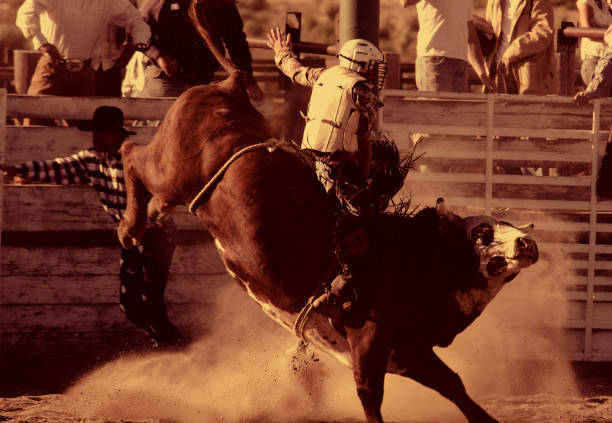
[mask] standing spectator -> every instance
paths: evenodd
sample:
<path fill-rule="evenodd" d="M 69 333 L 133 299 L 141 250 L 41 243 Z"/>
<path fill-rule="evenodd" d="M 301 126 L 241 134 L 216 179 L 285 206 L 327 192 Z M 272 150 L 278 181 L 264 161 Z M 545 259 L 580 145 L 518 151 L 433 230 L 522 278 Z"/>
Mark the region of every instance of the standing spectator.
<path fill-rule="evenodd" d="M 91 184 L 98 194 L 102 206 L 115 222 L 120 222 L 126 207 L 126 195 L 124 182 L 123 167 L 119 150 L 123 142 L 132 132 L 125 130 L 123 126 L 123 114 L 119 108 L 101 105 L 94 113 L 93 120 L 79 129 L 93 131 L 93 148 L 80 151 L 68 157 L 44 161 L 27 162 L 16 166 L 2 166 L 5 178 L 18 177 L 35 181 L 62 184 Z M 163 298 L 173 253 L 176 245 L 176 229 L 172 220 L 167 219 L 160 222 L 150 223 L 142 239 L 141 244 L 129 250 L 121 249 L 120 280 L 120 305 L 128 319 L 147 332 L 151 339 L 157 344 L 163 346 L 172 346 L 181 343 L 181 334 L 168 318 Z"/>
<path fill-rule="evenodd" d="M 192 1 L 196 2 L 197 14 L 205 17 L 207 22 L 202 23 L 211 35 L 216 46 L 223 54 L 226 48 L 231 58 L 238 68 L 244 71 L 247 77 L 247 88 L 252 98 L 259 101 L 263 94 L 254 79 L 251 65 L 252 59 L 243 29 L 243 23 L 234 0 L 144 0 L 138 9 L 152 29 L 152 39 L 150 48 L 145 53 L 152 61 L 145 65 L 145 80 L 144 95 L 153 97 L 162 96 L 176 97 L 192 86 L 211 83 L 219 64 L 202 37 L 191 21 L 189 15 L 189 8 Z"/>
<path fill-rule="evenodd" d="M 416 85 L 419 91 L 439 91 L 462 92 L 468 91 L 467 75 L 469 62 L 479 77 L 487 91 L 495 91 L 495 86 L 487 74 L 480 44 L 474 25 L 472 16 L 473 8 L 473 0 L 400 0 L 401 6 L 416 5 L 419 27 L 417 42 L 417 56 L 415 66 Z"/>
<path fill-rule="evenodd" d="M 95 78 L 96 82 L 96 96 L 122 97 L 121 87 L 127 65 L 136 50 L 134 45 L 130 42 L 124 29 L 113 24 L 109 24 L 106 30 L 104 39 L 97 51 L 96 56 L 102 65 L 97 69 Z"/>
<path fill-rule="evenodd" d="M 606 28 L 612 24 L 612 0 L 577 0 L 577 7 L 579 14 L 580 26 L 587 28 Z M 601 40 L 597 40 L 586 37 L 581 39 L 580 55 L 582 60 L 581 69 L 581 79 L 587 87 L 593 78 L 593 74 L 599 58 L 603 55 L 606 48 L 605 43 Z"/>
<path fill-rule="evenodd" d="M 495 77 L 498 92 L 516 94 L 553 94 L 558 92 L 558 74 L 556 56 L 554 45 L 554 10 L 549 0 L 488 0 L 486 11 L 486 20 L 491 23 L 497 38 L 496 46 L 487 60 L 492 77 Z"/>
<path fill-rule="evenodd" d="M 96 94 L 95 71 L 100 68 L 104 70 L 111 68 L 112 63 L 102 60 L 96 53 L 100 47 L 107 30 L 109 23 L 125 28 L 130 35 L 135 45 L 145 46 L 151 35 L 149 28 L 133 5 L 127 0 L 98 0 L 94 1 L 72 0 L 26 0 L 19 9 L 16 21 L 26 38 L 31 39 L 35 49 L 40 50 L 43 54 L 36 67 L 28 92 L 31 95 L 47 94 L 69 96 L 92 96 Z"/>

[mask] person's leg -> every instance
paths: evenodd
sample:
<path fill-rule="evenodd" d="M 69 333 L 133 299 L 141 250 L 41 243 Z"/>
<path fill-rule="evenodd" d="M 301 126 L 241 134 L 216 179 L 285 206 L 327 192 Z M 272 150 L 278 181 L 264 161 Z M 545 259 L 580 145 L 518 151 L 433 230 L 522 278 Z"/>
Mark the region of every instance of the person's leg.
<path fill-rule="evenodd" d="M 148 229 L 143 237 L 141 245 L 128 250 L 123 249 L 120 274 L 121 278 L 120 301 L 121 307 L 130 321 L 146 331 L 153 341 L 162 346 L 172 346 L 182 343 L 182 338 L 180 332 L 169 320 L 164 302 L 164 294 L 173 253 L 176 246 L 176 227 L 170 222 L 161 227 Z"/>
<path fill-rule="evenodd" d="M 61 95 L 58 86 L 60 79 L 58 67 L 54 66 L 50 57 L 44 54 L 39 60 L 33 74 L 27 91 L 27 95 Z M 38 125 L 55 126 L 56 124 L 53 119 L 25 118 L 24 121 L 24 125 Z"/>
<path fill-rule="evenodd" d="M 96 91 L 95 95 L 98 96 L 117 97 L 121 97 L 122 69 L 118 65 L 105 71 L 100 68 L 96 72 L 95 79 Z"/>
<path fill-rule="evenodd" d="M 144 281 L 145 285 L 146 307 L 150 326 L 153 332 L 152 336 L 158 344 L 165 346 L 179 345 L 183 341 L 181 333 L 169 320 L 164 300 L 164 294 L 174 251 L 176 247 L 176 225 L 168 218 L 160 227 L 148 229 L 144 234 L 142 242 L 143 246 Z"/>
<path fill-rule="evenodd" d="M 120 274 L 120 308 L 126 315 L 127 319 L 150 334 L 150 330 L 147 324 L 147 319 L 146 312 L 142 304 L 142 298 L 144 294 L 144 287 L 145 283 L 144 276 L 144 267 L 142 253 L 142 246 L 138 246 L 131 249 L 121 249 Z"/>
<path fill-rule="evenodd" d="M 449 58 L 442 56 L 428 56 L 426 57 L 417 57 L 415 65 L 415 74 L 416 84 L 419 91 L 444 92 L 463 92 L 467 90 L 467 81 L 466 77 L 467 65 L 463 60 Z"/>
<path fill-rule="evenodd" d="M 453 76 L 453 84 L 450 91 L 457 92 L 467 92 L 469 87 L 467 77 L 468 63 L 462 60 L 454 59 L 447 59 L 447 66 L 450 72 Z"/>

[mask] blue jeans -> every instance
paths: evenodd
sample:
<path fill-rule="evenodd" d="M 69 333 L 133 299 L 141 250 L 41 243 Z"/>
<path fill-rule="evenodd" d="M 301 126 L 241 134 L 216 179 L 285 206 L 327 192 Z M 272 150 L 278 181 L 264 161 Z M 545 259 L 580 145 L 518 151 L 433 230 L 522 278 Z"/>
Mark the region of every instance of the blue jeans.
<path fill-rule="evenodd" d="M 169 275 L 169 270 L 177 241 L 176 227 L 171 219 L 166 219 L 160 226 L 147 228 L 141 240 L 141 245 L 128 249 L 121 249 L 120 275 L 121 286 L 120 291 L 120 304 L 128 319 L 148 333 L 150 337 L 160 345 L 174 345 L 181 342 L 181 335 L 179 331 L 169 320 L 164 300 L 164 294 Z"/>
<path fill-rule="evenodd" d="M 420 91 L 449 92 L 464 92 L 468 91 L 467 78 L 467 71 L 468 63 L 462 60 L 440 56 L 420 56 L 416 58 L 415 69 L 415 76 L 417 88 Z"/>

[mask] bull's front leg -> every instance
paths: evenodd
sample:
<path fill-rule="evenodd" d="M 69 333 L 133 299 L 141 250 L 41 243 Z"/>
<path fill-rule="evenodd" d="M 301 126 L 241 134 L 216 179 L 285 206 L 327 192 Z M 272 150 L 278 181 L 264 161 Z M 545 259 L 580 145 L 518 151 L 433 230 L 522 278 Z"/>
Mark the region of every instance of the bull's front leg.
<path fill-rule="evenodd" d="M 117 230 L 118 237 L 121 244 L 125 249 L 129 249 L 138 244 L 143 235 L 146 228 L 147 216 L 147 191 L 139 176 L 138 168 L 138 164 L 143 162 L 138 156 L 144 154 L 144 148 L 132 142 L 125 142 L 121 149 L 124 176 L 127 200 L 126 209 Z"/>
<path fill-rule="evenodd" d="M 493 418 L 481 407 L 469 397 L 459 376 L 454 372 L 435 354 L 431 348 L 424 348 L 418 351 L 413 351 L 409 345 L 404 350 L 400 349 L 394 351 L 391 357 L 392 366 L 396 367 L 393 372 L 402 376 L 408 377 L 430 388 L 435 390 L 458 406 L 470 423 L 497 423 L 498 421 Z"/>
<path fill-rule="evenodd" d="M 345 327 L 353 361 L 353 372 L 358 394 L 365 412 L 367 423 L 383 423 L 381 408 L 384 390 L 384 382 L 389 354 L 389 340 L 385 330 L 377 323 L 368 320 L 362 328 Z"/>

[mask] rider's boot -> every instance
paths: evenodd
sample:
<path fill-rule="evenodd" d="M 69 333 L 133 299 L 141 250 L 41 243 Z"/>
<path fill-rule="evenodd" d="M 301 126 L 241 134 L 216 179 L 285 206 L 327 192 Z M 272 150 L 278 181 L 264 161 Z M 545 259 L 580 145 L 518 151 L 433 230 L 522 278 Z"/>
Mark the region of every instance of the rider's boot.
<path fill-rule="evenodd" d="M 325 292 L 313 301 L 313 308 L 317 310 L 324 311 L 332 309 L 339 310 L 346 312 L 351 311 L 356 295 L 351 283 L 349 275 L 340 274 L 334 279 L 329 288 L 326 288 Z"/>

